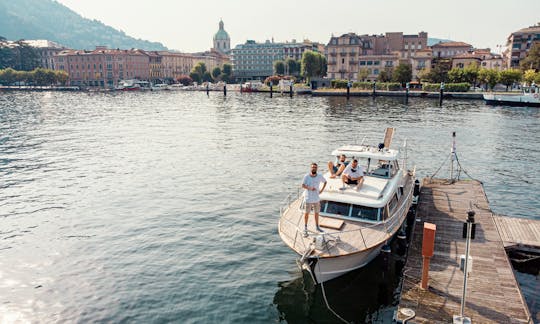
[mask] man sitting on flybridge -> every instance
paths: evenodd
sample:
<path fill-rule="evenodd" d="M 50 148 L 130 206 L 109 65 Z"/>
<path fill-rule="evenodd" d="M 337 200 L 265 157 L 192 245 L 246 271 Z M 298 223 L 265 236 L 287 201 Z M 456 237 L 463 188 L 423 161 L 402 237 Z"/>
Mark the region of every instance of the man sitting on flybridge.
<path fill-rule="evenodd" d="M 356 185 L 356 189 L 359 190 L 364 182 L 364 170 L 362 166 L 358 165 L 358 159 L 353 159 L 351 163 L 346 167 L 342 174 L 342 180 L 344 184 L 352 185 Z"/>

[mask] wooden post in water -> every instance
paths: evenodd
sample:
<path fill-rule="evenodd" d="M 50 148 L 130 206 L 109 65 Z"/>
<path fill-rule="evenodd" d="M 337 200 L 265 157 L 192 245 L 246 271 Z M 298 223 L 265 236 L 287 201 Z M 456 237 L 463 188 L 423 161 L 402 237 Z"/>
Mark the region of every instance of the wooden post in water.
<path fill-rule="evenodd" d="M 440 87 L 439 102 L 439 106 L 442 106 L 443 101 L 444 89 L 445 85 L 444 82 L 441 82 Z"/>
<path fill-rule="evenodd" d="M 405 104 L 408 104 L 409 95 L 409 91 L 410 85 L 408 81 L 406 84 L 406 91 Z"/>
<path fill-rule="evenodd" d="M 270 98 L 274 97 L 273 96 L 273 83 L 271 80 L 270 85 Z"/>
<path fill-rule="evenodd" d="M 209 83 L 207 83 L 206 88 L 206 93 L 208 97 L 209 94 Z"/>
<path fill-rule="evenodd" d="M 347 100 L 349 100 L 350 96 L 350 91 L 351 83 L 349 80 L 347 83 L 347 96 L 346 94 Z"/>
<path fill-rule="evenodd" d="M 290 96 L 292 99 L 293 95 L 293 83 L 291 80 L 290 89 Z"/>
<path fill-rule="evenodd" d="M 376 95 L 376 82 L 374 81 L 372 85 L 373 89 L 372 92 L 372 96 L 375 97 Z"/>
<path fill-rule="evenodd" d="M 223 93 L 224 91 L 224 95 L 226 98 L 227 94 L 226 81 L 225 83 L 224 81 Z"/>

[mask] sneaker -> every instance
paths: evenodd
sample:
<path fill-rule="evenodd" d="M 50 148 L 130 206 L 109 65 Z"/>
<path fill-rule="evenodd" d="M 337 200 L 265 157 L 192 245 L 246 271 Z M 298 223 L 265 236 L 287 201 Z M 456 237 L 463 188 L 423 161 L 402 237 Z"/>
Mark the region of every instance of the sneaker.
<path fill-rule="evenodd" d="M 324 232 L 324 230 L 323 230 L 318 226 L 316 227 L 317 231 L 322 232 Z"/>

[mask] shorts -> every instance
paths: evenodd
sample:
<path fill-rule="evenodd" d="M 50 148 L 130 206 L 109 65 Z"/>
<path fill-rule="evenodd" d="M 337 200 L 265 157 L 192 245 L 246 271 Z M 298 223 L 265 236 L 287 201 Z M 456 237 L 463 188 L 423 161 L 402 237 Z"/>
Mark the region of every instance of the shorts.
<path fill-rule="evenodd" d="M 347 184 L 352 185 L 356 185 L 358 184 L 358 180 L 350 180 L 349 178 L 345 178 L 344 182 Z"/>
<path fill-rule="evenodd" d="M 307 212 L 309 213 L 312 209 L 314 213 L 320 213 L 320 202 L 315 202 L 317 203 L 305 203 L 305 212 Z"/>

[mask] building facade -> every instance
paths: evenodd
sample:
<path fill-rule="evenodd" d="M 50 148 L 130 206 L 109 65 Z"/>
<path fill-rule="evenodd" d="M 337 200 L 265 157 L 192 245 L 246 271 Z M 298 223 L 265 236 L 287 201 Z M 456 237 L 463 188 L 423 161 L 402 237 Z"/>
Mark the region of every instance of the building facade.
<path fill-rule="evenodd" d="M 433 57 L 437 59 L 441 58 L 445 59 L 446 58 L 451 58 L 455 56 L 467 53 L 473 51 L 473 46 L 469 44 L 462 42 L 440 42 L 431 46 L 433 53 Z"/>
<path fill-rule="evenodd" d="M 501 55 L 491 53 L 490 48 L 486 49 L 476 49 L 471 52 L 466 53 L 457 55 L 452 58 L 452 68 L 464 68 L 473 64 L 483 68 L 500 70 L 504 69 L 505 65 L 503 59 Z"/>
<path fill-rule="evenodd" d="M 383 70 L 388 69 L 392 69 L 401 63 L 407 63 L 412 65 L 413 69 L 413 80 L 422 69 L 429 69 L 431 65 L 431 51 L 427 46 L 427 33 L 421 32 L 416 35 L 405 35 L 400 32 L 391 32 L 384 35 L 358 35 L 354 33 L 344 34 L 338 37 L 332 36 L 326 48 L 326 54 L 328 65 L 328 77 L 334 79 L 347 79 L 357 81 L 376 81 Z"/>
<path fill-rule="evenodd" d="M 274 74 L 274 61 L 283 61 L 289 59 L 301 60 L 304 52 L 308 50 L 319 52 L 320 48 L 320 44 L 306 40 L 301 43 L 294 40 L 290 42 L 278 43 L 268 40 L 263 43 L 258 43 L 253 40 L 249 40 L 244 44 L 237 45 L 231 52 L 231 59 L 234 77 L 239 81 L 256 80 L 262 80 Z"/>
<path fill-rule="evenodd" d="M 508 37 L 507 42 L 507 48 L 505 52 L 505 59 L 507 67 L 512 68 L 517 68 L 520 66 L 520 62 L 527 56 L 529 50 L 534 42 L 540 42 L 540 23 L 535 26 L 530 27 L 521 29 L 513 33 Z"/>
<path fill-rule="evenodd" d="M 57 54 L 66 49 L 66 48 L 54 42 L 46 40 L 25 40 L 24 42 L 28 45 L 34 48 L 38 56 L 39 64 L 40 67 L 53 70 L 55 69 L 54 62 L 54 58 Z"/>
<path fill-rule="evenodd" d="M 131 79 L 150 80 L 150 63 L 149 56 L 143 50 L 114 50 L 99 46 L 95 50 L 91 51 L 81 50 L 65 50 L 59 53 L 53 59 L 55 70 L 61 70 L 67 72 L 69 79 L 69 84 L 73 86 L 91 87 L 112 88 L 118 86 L 119 81 L 125 79 Z"/>

